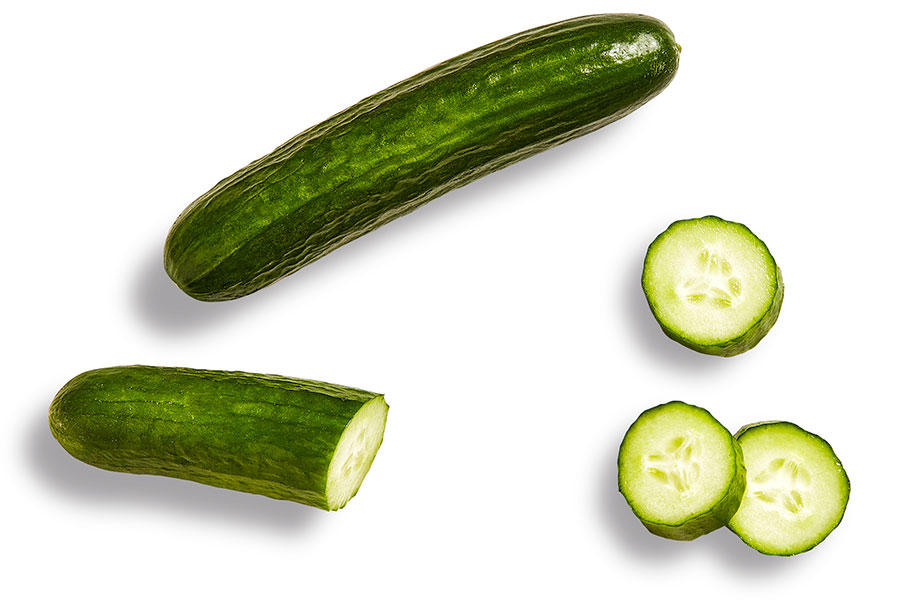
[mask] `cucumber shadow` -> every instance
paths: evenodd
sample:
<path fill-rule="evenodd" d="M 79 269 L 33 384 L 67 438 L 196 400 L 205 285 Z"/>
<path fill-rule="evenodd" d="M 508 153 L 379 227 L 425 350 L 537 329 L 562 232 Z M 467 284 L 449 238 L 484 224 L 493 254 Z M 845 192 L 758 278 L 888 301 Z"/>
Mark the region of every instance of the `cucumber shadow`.
<path fill-rule="evenodd" d="M 612 439 L 602 450 L 603 461 L 595 470 L 598 476 L 595 505 L 599 507 L 599 524 L 605 536 L 611 536 L 615 545 L 622 553 L 631 555 L 636 562 L 655 563 L 663 561 L 668 565 L 681 561 L 692 560 L 699 556 L 710 562 L 714 561 L 727 568 L 737 576 L 753 580 L 763 577 L 773 581 L 792 572 L 797 560 L 804 560 L 803 556 L 786 558 L 762 555 L 744 544 L 738 537 L 725 527 L 690 541 L 669 540 L 650 533 L 634 515 L 624 498 L 618 491 L 617 457 L 619 439 Z M 628 425 L 622 428 L 623 433 Z"/>
<path fill-rule="evenodd" d="M 314 526 L 323 511 L 291 502 L 275 500 L 256 495 L 232 491 L 166 477 L 110 472 L 82 463 L 69 455 L 54 439 L 48 427 L 46 413 L 42 411 L 30 421 L 23 454 L 38 482 L 51 493 L 55 493 L 75 503 L 102 507 L 116 505 L 129 509 L 137 508 L 146 513 L 168 513 L 193 520 L 231 524 L 269 531 L 273 534 L 289 537 Z"/>
<path fill-rule="evenodd" d="M 234 313 L 243 310 L 242 300 L 227 302 L 203 302 L 190 297 L 185 293 L 169 278 L 164 269 L 162 258 L 162 249 L 154 247 L 143 264 L 138 267 L 136 280 L 133 287 L 133 305 L 136 313 L 147 326 L 166 334 L 188 333 L 234 317 Z"/>

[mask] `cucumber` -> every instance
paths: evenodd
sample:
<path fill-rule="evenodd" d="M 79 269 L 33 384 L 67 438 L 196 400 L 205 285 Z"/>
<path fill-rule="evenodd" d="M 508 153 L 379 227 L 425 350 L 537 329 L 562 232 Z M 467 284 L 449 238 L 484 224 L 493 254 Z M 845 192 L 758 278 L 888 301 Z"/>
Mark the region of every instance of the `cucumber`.
<path fill-rule="evenodd" d="M 747 544 L 762 554 L 788 556 L 808 551 L 824 540 L 841 522 L 849 499 L 850 483 L 843 466 L 830 445 L 822 438 L 788 422 L 772 421 L 745 426 L 735 435 L 743 451 L 747 472 L 747 486 L 741 506 L 727 526 Z"/>
<path fill-rule="evenodd" d="M 615 14 L 586 16 L 527 30 L 452 58 L 372 96 L 297 135 L 272 152 L 227 177 L 187 207 L 171 227 L 164 249 L 165 269 L 173 281 L 190 296 L 204 301 L 222 301 L 241 297 L 265 287 L 351 241 L 453 189 L 558 144 L 590 132 L 629 114 L 662 91 L 676 74 L 680 49 L 665 24 L 648 16 Z"/>
<path fill-rule="evenodd" d="M 727 357 L 742 353 L 754 347 L 770 330 L 777 320 L 783 302 L 784 286 L 781 271 L 765 244 L 744 225 L 713 216 L 675 221 L 651 243 L 645 257 L 642 276 L 642 286 L 651 311 L 666 335 L 685 346 L 702 353 Z"/>
<path fill-rule="evenodd" d="M 327 383 L 269 375 L 153 366 L 127 366 L 92 370 L 76 376 L 57 393 L 49 409 L 50 430 L 58 441 L 74 458 L 103 469 L 130 473 L 162 475 L 301 503 L 327 510 L 339 510 L 356 494 L 382 442 L 388 408 L 382 395 Z"/>
<path fill-rule="evenodd" d="M 737 510 L 743 495 L 746 477 L 741 450 L 732 435 L 707 410 L 678 401 L 673 401 L 644 411 L 629 428 L 620 446 L 618 457 L 618 488 L 634 513 L 649 531 L 660 536 L 677 540 L 691 540 L 726 525 Z"/>

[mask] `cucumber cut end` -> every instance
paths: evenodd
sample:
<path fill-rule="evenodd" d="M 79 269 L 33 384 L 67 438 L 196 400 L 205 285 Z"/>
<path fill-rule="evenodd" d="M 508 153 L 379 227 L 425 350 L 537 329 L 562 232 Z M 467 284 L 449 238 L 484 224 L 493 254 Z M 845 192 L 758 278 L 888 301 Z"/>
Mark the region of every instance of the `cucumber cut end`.
<path fill-rule="evenodd" d="M 744 225 L 712 216 L 676 221 L 655 239 L 647 250 L 642 277 L 642 286 L 653 314 L 667 336 L 684 345 L 702 353 L 723 356 L 732 356 L 753 348 L 773 326 L 780 311 L 783 297 L 783 282 L 781 272 L 765 244 Z"/>
<path fill-rule="evenodd" d="M 337 510 L 343 507 L 358 491 L 374 460 L 376 454 L 382 442 L 387 418 L 388 406 L 380 396 L 365 403 L 353 417 L 342 434 L 328 468 L 326 488 L 326 499 L 328 510 Z"/>

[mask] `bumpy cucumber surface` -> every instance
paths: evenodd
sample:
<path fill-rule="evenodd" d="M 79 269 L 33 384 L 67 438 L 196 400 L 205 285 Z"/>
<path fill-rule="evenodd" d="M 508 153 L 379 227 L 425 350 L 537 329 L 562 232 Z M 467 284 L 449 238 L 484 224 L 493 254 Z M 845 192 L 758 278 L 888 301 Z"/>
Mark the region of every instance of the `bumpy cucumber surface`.
<path fill-rule="evenodd" d="M 690 540 L 719 528 L 728 523 L 740 504 L 745 484 L 745 472 L 741 450 L 730 433 L 705 409 L 676 401 L 645 410 L 630 427 L 621 444 L 618 457 L 618 487 L 635 514 L 650 532 L 663 537 L 679 540 Z"/>
<path fill-rule="evenodd" d="M 667 87 L 677 69 L 680 49 L 668 27 L 648 16 L 615 14 L 585 16 L 525 31 L 448 60 L 372 96 L 304 132 L 224 180 L 194 202 L 179 216 L 166 239 L 165 269 L 178 286 L 197 299 L 215 301 L 237 298 L 269 285 L 343 245 L 453 189 L 548 148 L 597 129 L 634 111 Z"/>
<path fill-rule="evenodd" d="M 739 509 L 728 525 L 745 543 L 763 554 L 789 556 L 810 550 L 824 540 L 841 522 L 849 499 L 850 483 L 847 474 L 831 446 L 822 438 L 788 422 L 765 422 L 745 426 L 735 435 L 744 453 L 747 472 L 746 491 Z"/>
<path fill-rule="evenodd" d="M 54 437 L 74 458 L 104 469 L 132 473 L 162 475 L 298 502 L 328 510 L 340 509 L 356 494 L 381 445 L 388 409 L 382 395 L 332 384 L 270 375 L 164 367 L 130 366 L 92 370 L 74 377 L 57 393 L 49 409 L 49 424 Z"/>
<path fill-rule="evenodd" d="M 653 314 L 666 335 L 685 346 L 703 353 L 721 356 L 733 356 L 751 349 L 768 333 L 776 321 L 783 301 L 784 287 L 781 271 L 765 244 L 744 225 L 711 216 L 701 218 L 675 221 L 651 243 L 645 258 L 642 279 L 642 287 Z"/>

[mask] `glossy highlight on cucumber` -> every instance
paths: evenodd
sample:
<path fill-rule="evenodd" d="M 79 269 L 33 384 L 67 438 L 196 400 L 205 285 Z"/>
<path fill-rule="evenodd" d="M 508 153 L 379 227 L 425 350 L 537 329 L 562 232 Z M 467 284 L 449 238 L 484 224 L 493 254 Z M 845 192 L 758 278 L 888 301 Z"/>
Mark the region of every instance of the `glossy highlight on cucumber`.
<path fill-rule="evenodd" d="M 367 98 L 302 133 L 223 180 L 191 204 L 176 220 L 165 243 L 164 264 L 171 279 L 190 296 L 207 302 L 240 298 L 263 288 L 357 238 L 460 186 L 546 149 L 598 129 L 631 113 L 661 92 L 677 73 L 680 51 L 671 31 L 660 21 L 644 15 L 612 14 L 585 16 L 527 30 L 457 56 Z"/>
<path fill-rule="evenodd" d="M 99 468 L 135 474 L 163 475 L 309 505 L 326 510 L 339 510 L 357 493 L 382 443 L 388 408 L 380 394 L 322 382 L 263 374 L 135 365 L 92 370 L 76 376 L 57 393 L 49 409 L 49 426 L 55 438 L 73 457 Z"/>

